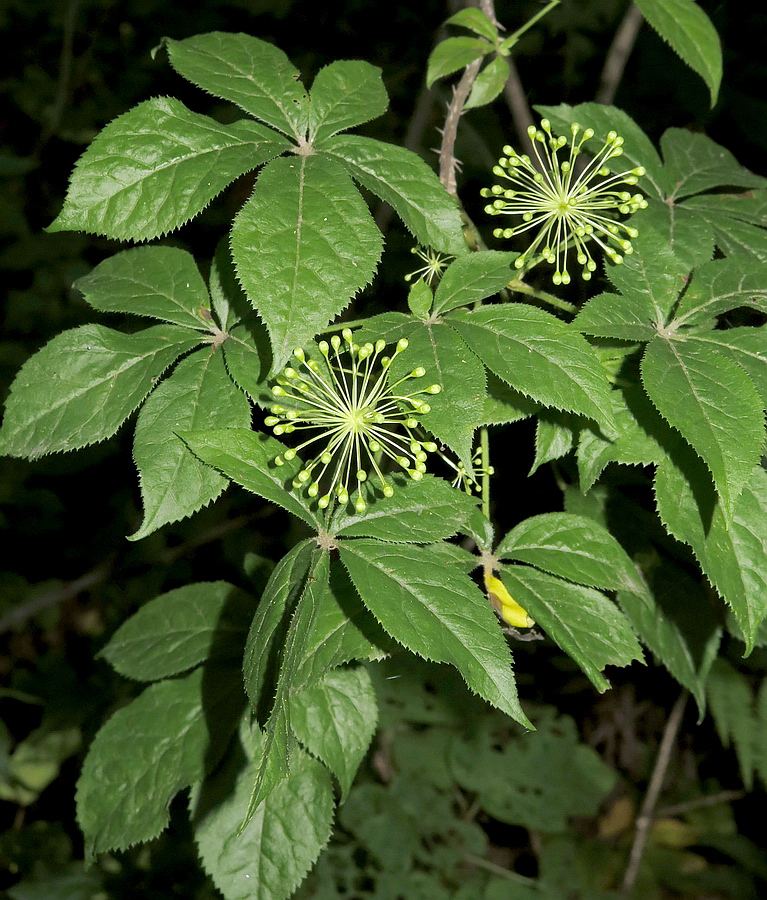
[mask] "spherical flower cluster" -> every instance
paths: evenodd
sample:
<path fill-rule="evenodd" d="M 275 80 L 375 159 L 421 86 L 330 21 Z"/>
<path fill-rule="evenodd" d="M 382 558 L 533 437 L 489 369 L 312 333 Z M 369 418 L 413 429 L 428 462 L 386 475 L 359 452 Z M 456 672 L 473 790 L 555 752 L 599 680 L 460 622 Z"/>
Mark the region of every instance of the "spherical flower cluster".
<path fill-rule="evenodd" d="M 637 229 L 613 219 L 614 214 L 630 215 L 648 204 L 642 195 L 624 189 L 635 186 L 646 170 L 641 166 L 612 175 L 607 162 L 623 154 L 623 139 L 613 131 L 609 132 L 598 152 L 586 162 L 579 159 L 586 143 L 594 137 L 594 129 L 571 125 L 571 138 L 552 135 L 550 121 L 543 119 L 539 130 L 532 125 L 528 130 L 534 148 L 537 166 L 527 155 L 520 155 L 510 146 L 503 147 L 505 155 L 493 169 L 494 174 L 512 183 L 511 189 L 498 184 L 482 191 L 482 196 L 494 199 L 484 208 L 489 215 L 521 215 L 522 223 L 514 227 L 495 229 L 494 236 L 506 238 L 538 229 L 533 242 L 515 261 L 515 267 L 522 268 L 536 253 L 555 267 L 554 284 L 567 284 L 571 281 L 567 266 L 567 249 L 572 246 L 582 270 L 582 279 L 589 280 L 596 266 L 588 246 L 589 241 L 597 244 L 614 263 L 622 263 L 624 255 L 634 252 L 630 241 L 638 235 Z M 567 157 L 560 161 L 559 152 L 566 147 Z"/>
<path fill-rule="evenodd" d="M 399 340 L 392 356 L 382 355 L 387 342 L 356 344 L 349 329 L 344 329 L 343 340 L 337 335 L 317 343 L 320 359 L 310 359 L 300 348 L 293 352 L 299 365 L 286 367 L 276 381 L 272 393 L 276 401 L 265 421 L 276 436 L 308 431 L 311 435 L 298 446 L 287 450 L 274 461 L 279 466 L 308 450 L 314 455 L 302 467 L 293 481 L 293 489 L 305 489 L 311 498 L 317 497 L 319 508 L 326 508 L 333 497 L 345 505 L 354 494 L 354 507 L 359 513 L 367 509 L 362 487 L 372 473 L 385 496 L 392 496 L 393 488 L 384 471 L 386 457 L 415 480 L 420 480 L 426 470 L 427 454 L 438 450 L 435 443 L 418 439 L 413 431 L 419 427 L 418 417 L 430 411 L 430 406 L 420 395 L 434 395 L 442 389 L 436 384 L 417 390 L 406 390 L 405 385 L 426 375 L 423 367 L 417 367 L 391 384 L 387 374 L 392 362 L 409 345 L 406 339 Z"/>
<path fill-rule="evenodd" d="M 424 266 L 406 275 L 404 280 L 408 283 L 414 279 L 421 278 L 430 286 L 441 278 L 450 261 L 455 258 L 449 255 L 440 253 L 430 248 L 412 247 L 411 252 L 419 257 L 420 260 L 424 262 Z"/>

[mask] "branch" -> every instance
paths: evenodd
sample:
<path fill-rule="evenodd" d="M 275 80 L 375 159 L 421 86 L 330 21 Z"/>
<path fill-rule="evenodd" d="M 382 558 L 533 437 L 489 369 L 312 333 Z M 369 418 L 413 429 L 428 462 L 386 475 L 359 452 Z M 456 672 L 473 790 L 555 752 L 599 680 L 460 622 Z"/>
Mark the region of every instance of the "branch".
<path fill-rule="evenodd" d="M 671 758 L 674 744 L 681 724 L 688 695 L 688 691 L 684 689 L 677 699 L 667 721 L 650 781 L 635 826 L 635 833 L 628 864 L 625 872 L 621 890 L 627 897 L 635 884 L 649 832 L 654 816 L 654 810 L 660 795 Z"/>
<path fill-rule="evenodd" d="M 60 587 L 46 591 L 27 602 L 15 607 L 0 619 L 0 635 L 21 625 L 38 613 L 48 608 L 73 599 L 82 592 L 106 581 L 112 570 L 115 554 L 113 554 L 90 571 L 76 579 Z"/>
<path fill-rule="evenodd" d="M 631 3 L 616 33 L 605 60 L 600 81 L 600 85 L 595 98 L 596 102 L 608 105 L 613 103 L 616 91 L 625 69 L 627 62 L 635 43 L 640 28 L 644 19 L 643 15 L 635 3 Z"/>
<path fill-rule="evenodd" d="M 481 57 L 467 66 L 458 84 L 454 89 L 452 99 L 449 105 L 442 136 L 439 158 L 439 177 L 443 185 L 451 196 L 457 197 L 457 188 L 455 174 L 457 162 L 454 155 L 454 151 L 458 124 L 464 106 L 480 68 L 483 58 Z"/>

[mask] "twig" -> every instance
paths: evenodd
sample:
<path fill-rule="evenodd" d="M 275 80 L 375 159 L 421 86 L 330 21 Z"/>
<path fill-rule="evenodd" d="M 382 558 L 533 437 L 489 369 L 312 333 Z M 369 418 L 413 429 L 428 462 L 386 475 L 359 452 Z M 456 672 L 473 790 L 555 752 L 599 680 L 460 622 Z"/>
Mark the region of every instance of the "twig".
<path fill-rule="evenodd" d="M 601 76 L 600 85 L 595 98 L 596 102 L 604 104 L 612 104 L 620 81 L 623 75 L 628 58 L 633 48 L 640 28 L 644 19 L 643 15 L 635 3 L 631 3 L 617 31 L 607 54 Z"/>
<path fill-rule="evenodd" d="M 22 624 L 41 611 L 72 599 L 82 592 L 106 581 L 111 571 L 114 561 L 115 553 L 91 570 L 78 578 L 60 587 L 46 591 L 31 600 L 16 607 L 0 619 L 0 635 Z"/>
<path fill-rule="evenodd" d="M 439 173 L 440 181 L 451 196 L 457 197 L 457 188 L 455 175 L 457 162 L 454 153 L 458 123 L 464 106 L 480 68 L 482 61 L 481 57 L 467 66 L 458 84 L 454 87 L 453 96 L 449 105 L 441 140 L 439 160 Z"/>
<path fill-rule="evenodd" d="M 670 761 L 674 744 L 681 724 L 688 695 L 686 688 L 677 699 L 667 721 L 649 784 L 635 824 L 635 833 L 628 864 L 624 876 L 621 891 L 627 896 L 635 884 L 650 828 L 654 817 L 653 813 L 660 794 Z"/>
<path fill-rule="evenodd" d="M 672 817 L 686 814 L 687 813 L 702 808 L 719 805 L 740 799 L 746 795 L 746 792 L 742 790 L 725 790 L 715 794 L 701 797 L 685 802 L 661 808 L 655 811 L 654 816 L 655 819 Z"/>

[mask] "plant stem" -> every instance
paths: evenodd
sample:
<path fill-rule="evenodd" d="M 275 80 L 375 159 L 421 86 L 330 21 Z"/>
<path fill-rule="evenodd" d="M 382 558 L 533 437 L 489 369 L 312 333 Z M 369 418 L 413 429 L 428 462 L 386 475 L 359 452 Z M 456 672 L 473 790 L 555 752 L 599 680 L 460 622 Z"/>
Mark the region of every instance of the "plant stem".
<path fill-rule="evenodd" d="M 615 95 L 644 18 L 642 13 L 633 2 L 629 7 L 616 33 L 605 60 L 600 81 L 600 85 L 595 97 L 596 102 L 609 105 L 613 103 Z"/>
<path fill-rule="evenodd" d="M 482 512 L 489 521 L 490 517 L 490 489 L 489 438 L 487 426 L 482 426 L 480 430 L 481 465 L 483 470 L 481 483 L 482 491 Z"/>
<path fill-rule="evenodd" d="M 681 724 L 688 695 L 688 691 L 684 689 L 677 699 L 667 721 L 649 784 L 635 824 L 635 835 L 621 889 L 623 895 L 628 896 L 635 884 L 653 817 L 654 810 L 660 795 L 671 758 L 673 747 Z"/>
<path fill-rule="evenodd" d="M 578 307 L 568 302 L 553 295 L 530 286 L 518 278 L 508 284 L 509 290 L 530 296 L 563 311 L 574 315 L 578 311 Z"/>
<path fill-rule="evenodd" d="M 530 19 L 519 29 L 510 36 L 507 40 L 513 38 L 515 43 L 524 33 L 546 15 L 555 7 L 560 4 L 560 0 L 552 0 L 547 5 Z"/>

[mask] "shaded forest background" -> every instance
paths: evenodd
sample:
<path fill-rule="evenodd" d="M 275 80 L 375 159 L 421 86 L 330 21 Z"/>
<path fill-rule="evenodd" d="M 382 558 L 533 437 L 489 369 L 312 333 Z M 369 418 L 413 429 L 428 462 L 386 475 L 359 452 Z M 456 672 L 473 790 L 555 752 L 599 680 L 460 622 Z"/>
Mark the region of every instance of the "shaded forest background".
<path fill-rule="evenodd" d="M 43 230 L 59 211 L 73 164 L 91 139 L 110 120 L 146 98 L 171 94 L 196 111 L 231 120 L 234 110 L 196 90 L 173 72 L 162 53 L 150 54 L 165 35 L 178 39 L 212 30 L 247 32 L 283 48 L 308 81 L 333 59 L 364 59 L 380 67 L 392 101 L 388 114 L 362 128 L 364 133 L 414 149 L 435 167 L 438 128 L 450 85 L 424 90 L 425 59 L 441 35 L 441 23 L 459 6 L 439 0 L 400 4 L 375 0 L 232 0 L 172 4 L 158 0 L 3 0 L 0 4 L 0 255 L 2 311 L 0 394 L 4 395 L 20 364 L 53 336 L 95 317 L 70 284 L 120 247 L 114 242 L 79 234 L 45 234 Z M 0 742 L 7 753 L 31 735 L 39 735 L 38 790 L 21 793 L 7 778 L 0 790 L 0 889 L 9 888 L 49 864 L 65 865 L 83 852 L 74 817 L 74 783 L 88 741 L 111 710 L 137 691 L 97 658 L 98 651 L 118 625 L 150 597 L 190 582 L 220 579 L 242 583 L 244 559 L 274 559 L 294 542 L 287 516 L 239 490 L 230 490 L 214 505 L 133 545 L 125 539 L 140 525 L 141 513 L 128 430 L 99 446 L 34 462 L 0 458 Z M 767 175 L 767 60 L 762 48 L 767 12 L 745 13 L 737 0 L 702 0 L 723 41 L 725 76 L 718 104 L 710 110 L 706 88 L 646 24 L 641 31 L 614 100 L 656 140 L 669 125 L 704 131 L 755 172 Z M 569 660 L 551 646 L 535 643 L 514 650 L 521 696 L 552 705 L 572 716 L 609 761 L 643 783 L 677 687 L 663 670 L 634 666 L 614 674 L 614 690 L 599 698 Z M 627 7 L 625 0 L 565 0 L 520 42 L 515 59 L 530 104 L 582 103 L 595 97 L 606 52 Z M 109 888 L 114 897 L 214 897 L 197 863 L 191 839 L 174 817 L 170 832 L 148 849 L 125 854 Z M 523 479 L 533 458 L 533 430 L 523 422 L 506 433 L 502 458 L 496 455 L 495 517 L 506 529 L 533 512 L 561 509 L 561 499 L 551 470 Z M 515 140 L 511 113 L 502 100 L 464 116 L 456 149 L 462 164 L 458 190 L 476 221 L 482 221 L 480 194 L 503 144 Z M 732 812 L 739 831 L 761 842 L 752 816 L 767 799 L 760 788 L 742 797 L 733 753 L 722 748 L 709 721 L 698 725 L 689 709 L 676 767 L 692 766 L 733 794 Z M 357 303 L 369 313 L 403 303 L 402 276 L 413 267 L 409 239 L 384 208 L 377 210 L 388 246 L 376 282 Z M 253 180 L 246 175 L 170 241 L 207 260 L 225 225 L 247 196 Z M 496 15 L 509 30 L 520 27 L 541 5 L 498 0 Z M 763 673 L 767 656 L 759 649 L 745 662 L 732 656 L 746 672 Z M 16 900 L 44 895 L 14 892 Z M 499 844 L 515 837 L 493 833 Z M 135 328 L 127 318 L 116 327 Z"/>

